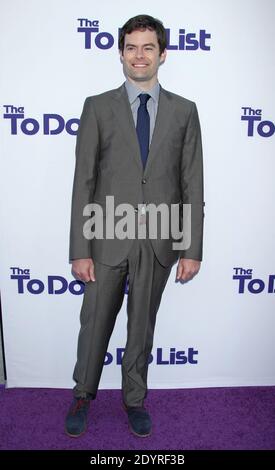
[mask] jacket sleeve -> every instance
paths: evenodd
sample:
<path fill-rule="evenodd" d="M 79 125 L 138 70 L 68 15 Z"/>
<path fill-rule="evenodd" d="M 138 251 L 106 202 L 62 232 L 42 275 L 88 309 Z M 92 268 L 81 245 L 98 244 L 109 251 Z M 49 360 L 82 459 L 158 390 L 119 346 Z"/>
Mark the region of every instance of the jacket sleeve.
<path fill-rule="evenodd" d="M 93 195 L 96 187 L 97 169 L 97 165 L 99 150 L 99 134 L 96 116 L 91 97 L 88 97 L 85 101 L 80 121 L 77 137 L 75 154 L 76 154 L 75 170 L 74 177 L 72 197 L 70 238 L 70 251 L 69 256 L 70 260 L 91 257 L 91 252 L 90 245 L 91 241 L 86 239 L 83 234 L 83 227 L 85 220 L 83 213 L 84 207 L 93 201 Z"/>
<path fill-rule="evenodd" d="M 202 142 L 199 118 L 196 105 L 192 102 L 192 107 L 189 118 L 183 143 L 181 169 L 181 180 L 182 202 L 185 204 L 191 204 L 191 244 L 189 248 L 180 252 L 180 258 L 186 258 L 202 261 L 203 237 L 204 207 L 203 173 Z"/>

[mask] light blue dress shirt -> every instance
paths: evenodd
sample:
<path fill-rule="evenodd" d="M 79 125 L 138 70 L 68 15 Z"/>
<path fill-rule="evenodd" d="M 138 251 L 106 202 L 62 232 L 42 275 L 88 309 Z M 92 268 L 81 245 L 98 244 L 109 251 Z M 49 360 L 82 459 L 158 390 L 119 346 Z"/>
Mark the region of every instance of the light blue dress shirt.
<path fill-rule="evenodd" d="M 140 103 L 139 94 L 144 93 L 149 94 L 150 98 L 147 103 L 147 107 L 150 118 L 150 134 L 149 143 L 151 143 L 153 133 L 155 125 L 157 113 L 159 97 L 160 90 L 160 86 L 158 81 L 151 90 L 145 92 L 138 87 L 133 84 L 128 80 L 126 80 L 125 85 L 132 112 L 135 125 L 136 127 L 137 121 L 137 114 Z"/>

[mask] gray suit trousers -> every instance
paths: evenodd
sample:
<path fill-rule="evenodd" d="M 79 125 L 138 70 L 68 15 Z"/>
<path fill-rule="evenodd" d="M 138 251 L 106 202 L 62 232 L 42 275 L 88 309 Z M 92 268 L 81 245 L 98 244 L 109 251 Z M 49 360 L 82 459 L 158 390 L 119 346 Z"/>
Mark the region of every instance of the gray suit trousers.
<path fill-rule="evenodd" d="M 127 326 L 127 342 L 122 361 L 122 385 L 123 401 L 126 406 L 142 406 L 147 393 L 147 384 L 148 362 L 153 343 L 153 337 L 157 313 L 163 292 L 171 271 L 172 264 L 165 267 L 160 264 L 153 251 L 150 240 L 146 239 L 134 239 L 129 255 L 121 263 L 115 266 L 110 266 L 94 261 L 96 281 L 86 283 L 83 303 L 80 315 L 81 326 L 78 341 L 77 361 L 74 371 L 74 379 L 76 383 L 73 394 L 77 397 L 88 397 L 95 399 L 109 342 L 115 323 L 117 315 L 121 308 L 124 296 L 126 279 L 129 274 L 129 288 L 127 306 L 128 321 Z"/>

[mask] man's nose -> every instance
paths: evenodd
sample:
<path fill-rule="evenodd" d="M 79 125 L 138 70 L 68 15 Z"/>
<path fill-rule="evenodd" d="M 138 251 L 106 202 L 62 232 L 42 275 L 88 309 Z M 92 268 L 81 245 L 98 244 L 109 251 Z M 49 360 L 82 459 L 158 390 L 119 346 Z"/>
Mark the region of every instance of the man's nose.
<path fill-rule="evenodd" d="M 143 48 L 137 48 L 136 51 L 136 56 L 139 60 L 140 59 L 144 58 L 144 55 Z"/>

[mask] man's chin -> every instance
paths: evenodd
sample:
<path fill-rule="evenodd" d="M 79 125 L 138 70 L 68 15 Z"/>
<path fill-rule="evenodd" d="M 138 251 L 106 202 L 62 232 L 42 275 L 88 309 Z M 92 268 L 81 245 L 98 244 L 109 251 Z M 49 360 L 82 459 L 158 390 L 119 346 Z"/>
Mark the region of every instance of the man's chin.
<path fill-rule="evenodd" d="M 140 75 L 136 75 L 134 76 L 130 76 L 130 78 L 134 81 L 138 82 L 142 82 L 149 81 L 152 77 L 147 76 L 143 75 L 144 76 Z"/>

